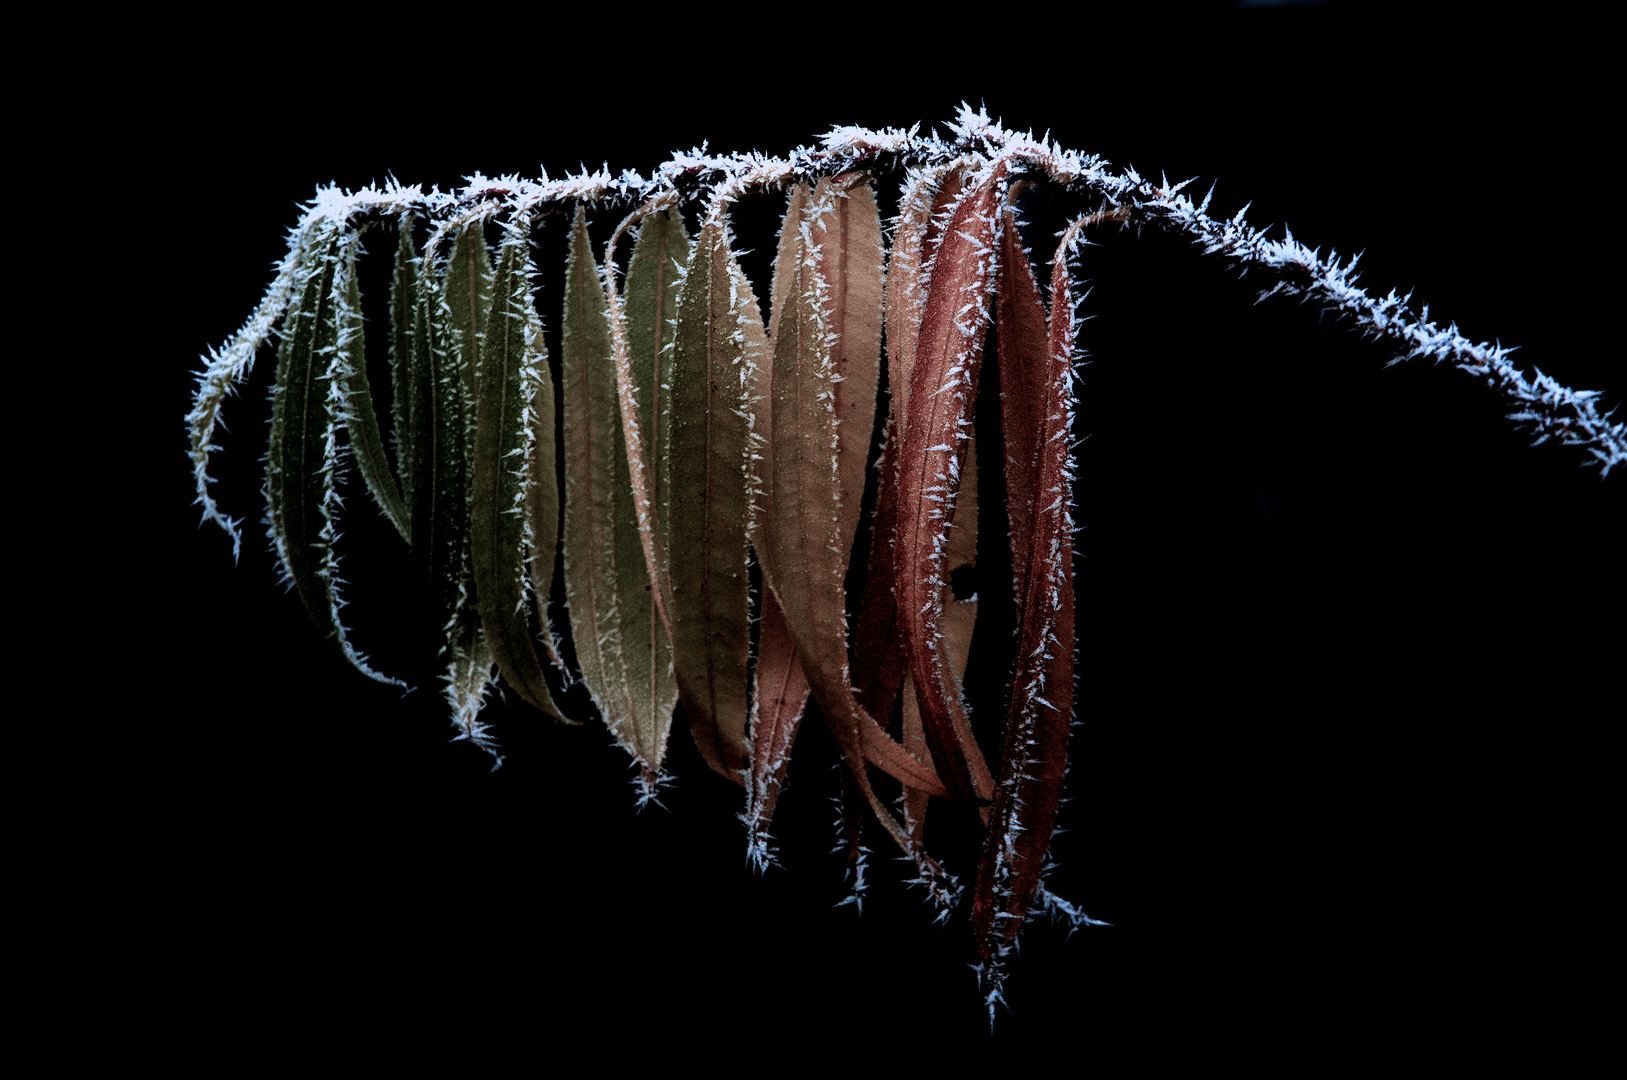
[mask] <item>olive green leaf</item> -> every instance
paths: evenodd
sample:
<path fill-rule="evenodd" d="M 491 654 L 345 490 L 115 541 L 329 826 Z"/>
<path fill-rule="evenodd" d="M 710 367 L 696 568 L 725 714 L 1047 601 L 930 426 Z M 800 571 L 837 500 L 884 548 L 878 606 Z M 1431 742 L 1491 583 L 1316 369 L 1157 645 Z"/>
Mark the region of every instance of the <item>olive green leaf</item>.
<path fill-rule="evenodd" d="M 561 358 L 566 486 L 564 532 L 565 585 L 582 679 L 614 737 L 640 764 L 644 792 L 652 793 L 662 765 L 677 690 L 671 671 L 671 648 L 658 613 L 639 530 L 603 281 L 591 253 L 584 210 L 578 208 L 572 228 L 567 264 Z"/>
<path fill-rule="evenodd" d="M 752 404 L 756 369 L 768 346 L 757 301 L 733 257 L 725 203 L 714 204 L 695 243 L 678 298 L 670 380 L 669 450 L 662 459 L 659 484 L 667 493 L 667 518 L 663 532 L 672 594 L 668 605 L 678 690 L 698 748 L 714 771 L 741 782 L 747 765 L 749 615 L 747 538 L 754 510 L 748 486 L 753 451 Z"/>
<path fill-rule="evenodd" d="M 344 288 L 336 297 L 336 312 L 339 322 L 339 359 L 347 396 L 343 411 L 343 419 L 359 471 L 370 494 L 405 542 L 410 542 L 408 512 L 387 457 L 367 373 L 360 289 L 353 256 L 344 276 Z"/>
<path fill-rule="evenodd" d="M 529 631 L 526 599 L 527 491 L 535 478 L 530 462 L 534 436 L 553 437 L 531 413 L 540 381 L 548 377 L 531 298 L 528 241 L 523 225 L 515 220 L 505 231 L 483 331 L 467 339 L 479 342 L 477 387 L 478 393 L 470 493 L 470 551 L 480 623 L 500 673 L 527 702 L 554 717 L 563 719 L 552 698 Z"/>
<path fill-rule="evenodd" d="M 336 485 L 339 465 L 339 433 L 346 397 L 344 386 L 345 352 L 360 325 L 340 311 L 339 299 L 353 288 L 357 237 L 328 228 L 325 254 L 302 267 L 302 286 L 297 306 L 290 311 L 279 356 L 268 459 L 266 490 L 273 537 L 285 572 L 312 616 L 349 662 L 363 673 L 382 682 L 402 684 L 371 669 L 349 641 L 340 617 L 338 556 L 334 548 L 339 507 Z"/>

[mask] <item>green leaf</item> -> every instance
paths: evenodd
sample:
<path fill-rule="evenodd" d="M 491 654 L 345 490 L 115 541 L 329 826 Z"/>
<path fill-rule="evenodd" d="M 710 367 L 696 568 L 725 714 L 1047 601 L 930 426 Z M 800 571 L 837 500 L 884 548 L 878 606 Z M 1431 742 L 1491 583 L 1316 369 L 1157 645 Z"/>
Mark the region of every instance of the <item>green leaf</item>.
<path fill-rule="evenodd" d="M 354 266 L 356 237 L 328 228 L 325 254 L 303 268 L 299 304 L 290 311 L 279 354 L 267 472 L 268 508 L 274 540 L 284 568 L 310 614 L 349 662 L 365 675 L 383 682 L 402 684 L 371 669 L 350 643 L 340 617 L 339 570 L 334 545 L 339 505 L 336 489 L 340 411 L 344 402 L 341 321 L 336 293 L 345 289 Z"/>
<path fill-rule="evenodd" d="M 660 462 L 670 453 L 671 399 L 666 386 L 672 360 L 678 292 L 690 259 L 691 245 L 676 207 L 651 213 L 642 221 L 627 272 L 623 305 L 612 287 L 609 291 L 613 316 L 624 313 L 621 323 L 626 343 L 625 353 L 618 351 L 617 371 L 624 439 L 633 476 L 637 517 L 658 607 L 662 612 L 671 587 L 666 578 L 664 526 L 669 510 Z"/>
<path fill-rule="evenodd" d="M 471 393 L 479 342 L 471 330 L 489 316 L 490 269 L 480 222 L 466 222 L 454 236 L 453 247 L 441 282 L 423 265 L 420 278 L 421 313 L 415 328 L 415 346 L 422 340 L 422 368 L 431 378 L 430 392 L 423 397 L 431 404 L 433 483 L 419 490 L 427 505 L 423 514 L 414 508 L 410 515 L 421 538 L 412 545 L 425 556 L 437 589 L 442 615 L 453 638 L 452 624 L 463 618 L 473 590 L 469 564 L 469 490 L 475 403 Z"/>
<path fill-rule="evenodd" d="M 366 369 L 365 339 L 359 282 L 353 252 L 340 267 L 344 279 L 336 295 L 339 330 L 338 355 L 347 393 L 343 418 L 359 471 L 370 494 L 403 539 L 411 543 L 408 513 L 387 458 Z"/>
<path fill-rule="evenodd" d="M 418 445 L 430 437 L 415 426 L 425 408 L 414 400 L 427 378 L 415 369 L 419 356 L 414 339 L 416 316 L 418 261 L 412 238 L 413 221 L 411 215 L 403 215 L 399 224 L 399 235 L 392 276 L 390 301 L 392 401 L 392 415 L 395 456 L 408 529 L 406 537 L 411 548 L 414 537 L 410 511 L 415 503 L 415 468 L 418 464 Z"/>
<path fill-rule="evenodd" d="M 548 377 L 533 312 L 527 237 L 522 218 L 508 225 L 500 251 L 490 307 L 484 319 L 475 383 L 478 393 L 470 493 L 470 553 L 481 624 L 499 671 L 524 700 L 553 717 L 563 718 L 552 698 L 529 631 L 526 599 L 527 491 L 533 480 L 531 442 L 538 418 L 531 415 L 539 381 Z"/>

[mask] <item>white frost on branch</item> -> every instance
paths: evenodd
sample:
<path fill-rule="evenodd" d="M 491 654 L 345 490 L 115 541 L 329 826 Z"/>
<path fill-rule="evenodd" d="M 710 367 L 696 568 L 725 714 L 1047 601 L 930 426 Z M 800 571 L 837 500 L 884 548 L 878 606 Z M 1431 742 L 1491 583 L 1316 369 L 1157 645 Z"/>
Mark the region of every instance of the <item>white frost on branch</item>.
<path fill-rule="evenodd" d="M 470 176 L 462 191 L 448 192 L 391 182 L 350 192 L 331 186 L 319 189 L 290 235 L 289 253 L 260 305 L 232 342 L 204 357 L 195 406 L 188 419 L 199 500 L 206 519 L 215 520 L 239 544 L 238 524 L 220 512 L 210 493 L 207 466 L 222 400 L 248 375 L 257 348 L 268 340 L 292 299 L 292 279 L 314 231 L 323 226 L 349 230 L 370 219 L 415 212 L 448 226 L 476 217 L 536 216 L 586 202 L 602 208 L 636 208 L 655 200 L 702 205 L 854 170 L 897 174 L 969 159 L 987 168 L 1004 161 L 1013 175 L 1037 175 L 1105 204 L 1103 216 L 1184 236 L 1208 254 L 1223 257 L 1242 273 L 1260 273 L 1269 281 L 1259 296 L 1300 296 L 1349 319 L 1360 333 L 1384 344 L 1394 363 L 1419 357 L 1447 362 L 1483 381 L 1503 401 L 1509 419 L 1533 433 L 1537 444 L 1553 439 L 1579 450 L 1604 474 L 1627 461 L 1627 425 L 1600 411 L 1598 391 L 1572 390 L 1539 371 L 1530 377 L 1508 361 L 1512 348 L 1470 341 L 1453 324 L 1444 328 L 1408 308 L 1409 297 L 1374 298 L 1356 285 L 1355 257 L 1341 264 L 1335 253 L 1325 259 L 1291 237 L 1275 240 L 1244 222 L 1245 209 L 1226 222 L 1207 217 L 1208 196 L 1197 204 L 1176 185 L 1144 179 L 1133 168 L 1119 171 L 1099 157 L 1060 148 L 1048 139 L 1009 131 L 985 112 L 962 106 L 945 139 L 911 130 L 835 126 L 813 147 L 800 147 L 781 159 L 754 153 L 718 155 L 704 146 L 675 154 L 647 177 L 628 170 L 615 177 L 605 168 L 559 179 Z"/>

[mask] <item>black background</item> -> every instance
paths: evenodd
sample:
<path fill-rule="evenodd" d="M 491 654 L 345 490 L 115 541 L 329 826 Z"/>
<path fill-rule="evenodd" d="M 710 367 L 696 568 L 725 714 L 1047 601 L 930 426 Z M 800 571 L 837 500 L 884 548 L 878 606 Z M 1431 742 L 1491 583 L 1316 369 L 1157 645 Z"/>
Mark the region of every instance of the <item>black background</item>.
<path fill-rule="evenodd" d="M 419 686 L 405 699 L 344 667 L 277 579 L 258 520 L 271 353 L 227 413 L 219 498 L 250 525 L 239 564 L 217 528 L 197 529 L 182 423 L 199 352 L 228 338 L 256 304 L 298 210 L 318 182 L 459 184 L 466 173 L 650 169 L 680 147 L 783 153 L 835 124 L 942 124 L 961 101 L 1146 174 L 1219 181 L 1210 213 L 1290 226 L 1299 240 L 1363 256 L 1368 291 L 1403 290 L 1473 338 L 1521 345 L 1520 363 L 1623 401 L 1619 345 L 1601 343 L 1618 279 L 1594 271 L 1590 249 L 1615 242 L 1595 185 L 1615 111 L 1584 27 L 1439 24 L 1324 5 L 1158 16 L 1114 12 L 988 19 L 915 35 L 813 22 L 804 37 L 729 23 L 499 26 L 418 28 L 402 42 L 366 27 L 313 26 L 283 53 L 145 51 L 128 60 L 101 129 L 149 190 L 125 213 L 146 240 L 125 250 L 117 273 L 154 300 L 111 355 L 133 478 L 110 493 L 136 545 L 95 559 L 122 587 L 106 611 L 134 665 L 118 678 L 120 715 L 95 727 L 122 783 L 102 790 L 80 902 L 112 947 L 114 984 L 185 986 L 154 1009 L 156 1039 L 186 1023 L 234 1048 L 296 1056 L 319 1041 L 360 1054 L 510 1041 L 543 1059 L 569 1048 L 651 1063 L 887 1051 L 928 1065 L 979 1051 L 1066 1045 L 1078 1061 L 1445 1059 L 1565 1046 L 1597 1016 L 1574 980 L 1618 954 L 1606 865 L 1617 835 L 1610 732 L 1620 718 L 1623 475 L 1603 481 L 1570 450 L 1529 444 L 1463 373 L 1389 358 L 1308 306 L 1254 298 L 1259 286 L 1165 238 L 1102 231 L 1089 251 L 1078 497 L 1080 689 L 1056 890 L 1114 926 L 1074 934 L 1030 924 L 992 1036 L 975 990 L 964 918 L 936 927 L 878 834 L 864 916 L 845 906 L 834 842 L 830 738 L 807 726 L 777 826 L 785 867 L 758 878 L 745 867 L 738 790 L 706 771 L 683 728 L 673 731 L 667 809 L 635 814 L 625 757 L 596 723 L 567 729 L 515 703 L 491 707 L 508 758 L 502 770 L 453 735 L 400 584 L 406 561 L 358 484 L 351 487 L 343 552 L 357 645 Z M 765 264 L 780 207 L 763 199 L 736 214 L 749 274 Z M 565 234 L 557 223 L 539 235 L 544 311 L 553 340 Z M 997 600 L 980 644 L 1000 653 Z"/>

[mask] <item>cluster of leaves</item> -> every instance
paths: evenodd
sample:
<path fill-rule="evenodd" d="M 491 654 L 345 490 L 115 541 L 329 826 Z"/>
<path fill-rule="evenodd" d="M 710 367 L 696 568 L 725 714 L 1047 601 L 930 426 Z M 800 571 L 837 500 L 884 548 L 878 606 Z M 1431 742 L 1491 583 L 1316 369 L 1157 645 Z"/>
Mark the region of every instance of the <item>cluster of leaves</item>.
<path fill-rule="evenodd" d="M 204 512 L 241 537 L 209 496 L 207 466 L 222 400 L 247 374 L 257 346 L 281 328 L 265 488 L 272 536 L 285 574 L 326 634 L 361 672 L 389 683 L 351 644 L 341 617 L 336 476 L 346 455 L 437 591 L 448 702 L 464 737 L 497 752 L 480 710 L 498 674 L 524 701 L 563 721 L 548 682 L 581 678 L 612 735 L 639 766 L 643 799 L 655 797 L 677 704 L 710 767 L 744 786 L 748 853 L 759 868 L 771 860 L 769 829 L 800 723 L 811 698 L 844 758 L 843 807 L 855 886 L 863 879 L 857 823 L 866 807 L 917 869 L 942 915 L 959 902 L 959 883 L 927 851 L 923 828 L 930 798 L 953 800 L 981 820 L 984 840 L 970 900 L 983 990 L 991 1006 L 1020 926 L 1040 905 L 1088 922 L 1041 880 L 1063 790 L 1075 679 L 1071 430 L 1076 288 L 1071 263 L 1085 226 L 1107 219 L 1184 230 L 1211 252 L 1276 272 L 1276 290 L 1299 291 L 1393 329 L 1500 376 L 1502 355 L 1417 322 L 1392 300 L 1373 302 L 1350 285 L 1349 269 L 1231 223 L 1213 223 L 1175 188 L 1107 175 L 1099 163 L 1006 132 L 968 111 L 949 142 L 845 129 L 791 158 L 678 156 L 652 179 L 589 174 L 561 181 L 477 180 L 457 196 L 405 188 L 317 194 L 263 303 L 236 340 L 208 360 L 188 423 Z M 972 416 L 989 324 L 994 324 L 1004 446 L 980 448 L 1003 462 L 1017 632 L 1001 744 L 987 757 L 972 732 L 962 691 L 978 602 L 957 598 L 950 579 L 977 560 L 977 453 Z M 357 268 L 361 233 L 394 226 L 397 234 L 390 302 L 393 456 L 367 380 Z M 1048 305 L 1016 227 L 1013 195 L 1033 181 L 1100 195 L 1101 205 L 1068 225 L 1048 260 Z M 533 287 L 531 231 L 544 214 L 572 213 L 556 388 Z M 768 190 L 787 198 L 766 310 L 738 263 L 729 216 L 740 197 Z M 882 391 L 887 402 L 863 586 L 850 606 L 847 591 Z M 1523 419 L 1572 442 L 1585 435 L 1590 398 L 1573 396 Z M 578 673 L 567 675 L 549 604 L 559 544 Z M 600 258 L 588 241 L 588 207 L 627 210 Z M 897 220 L 884 236 L 873 184 L 902 173 Z M 870 769 L 895 777 L 904 792 L 896 809 L 877 794 Z M 1620 461 L 1621 427 L 1604 421 L 1601 460 Z M 685 230 L 684 207 L 699 210 L 697 234 Z M 629 239 L 632 251 L 623 277 L 617 251 Z"/>

